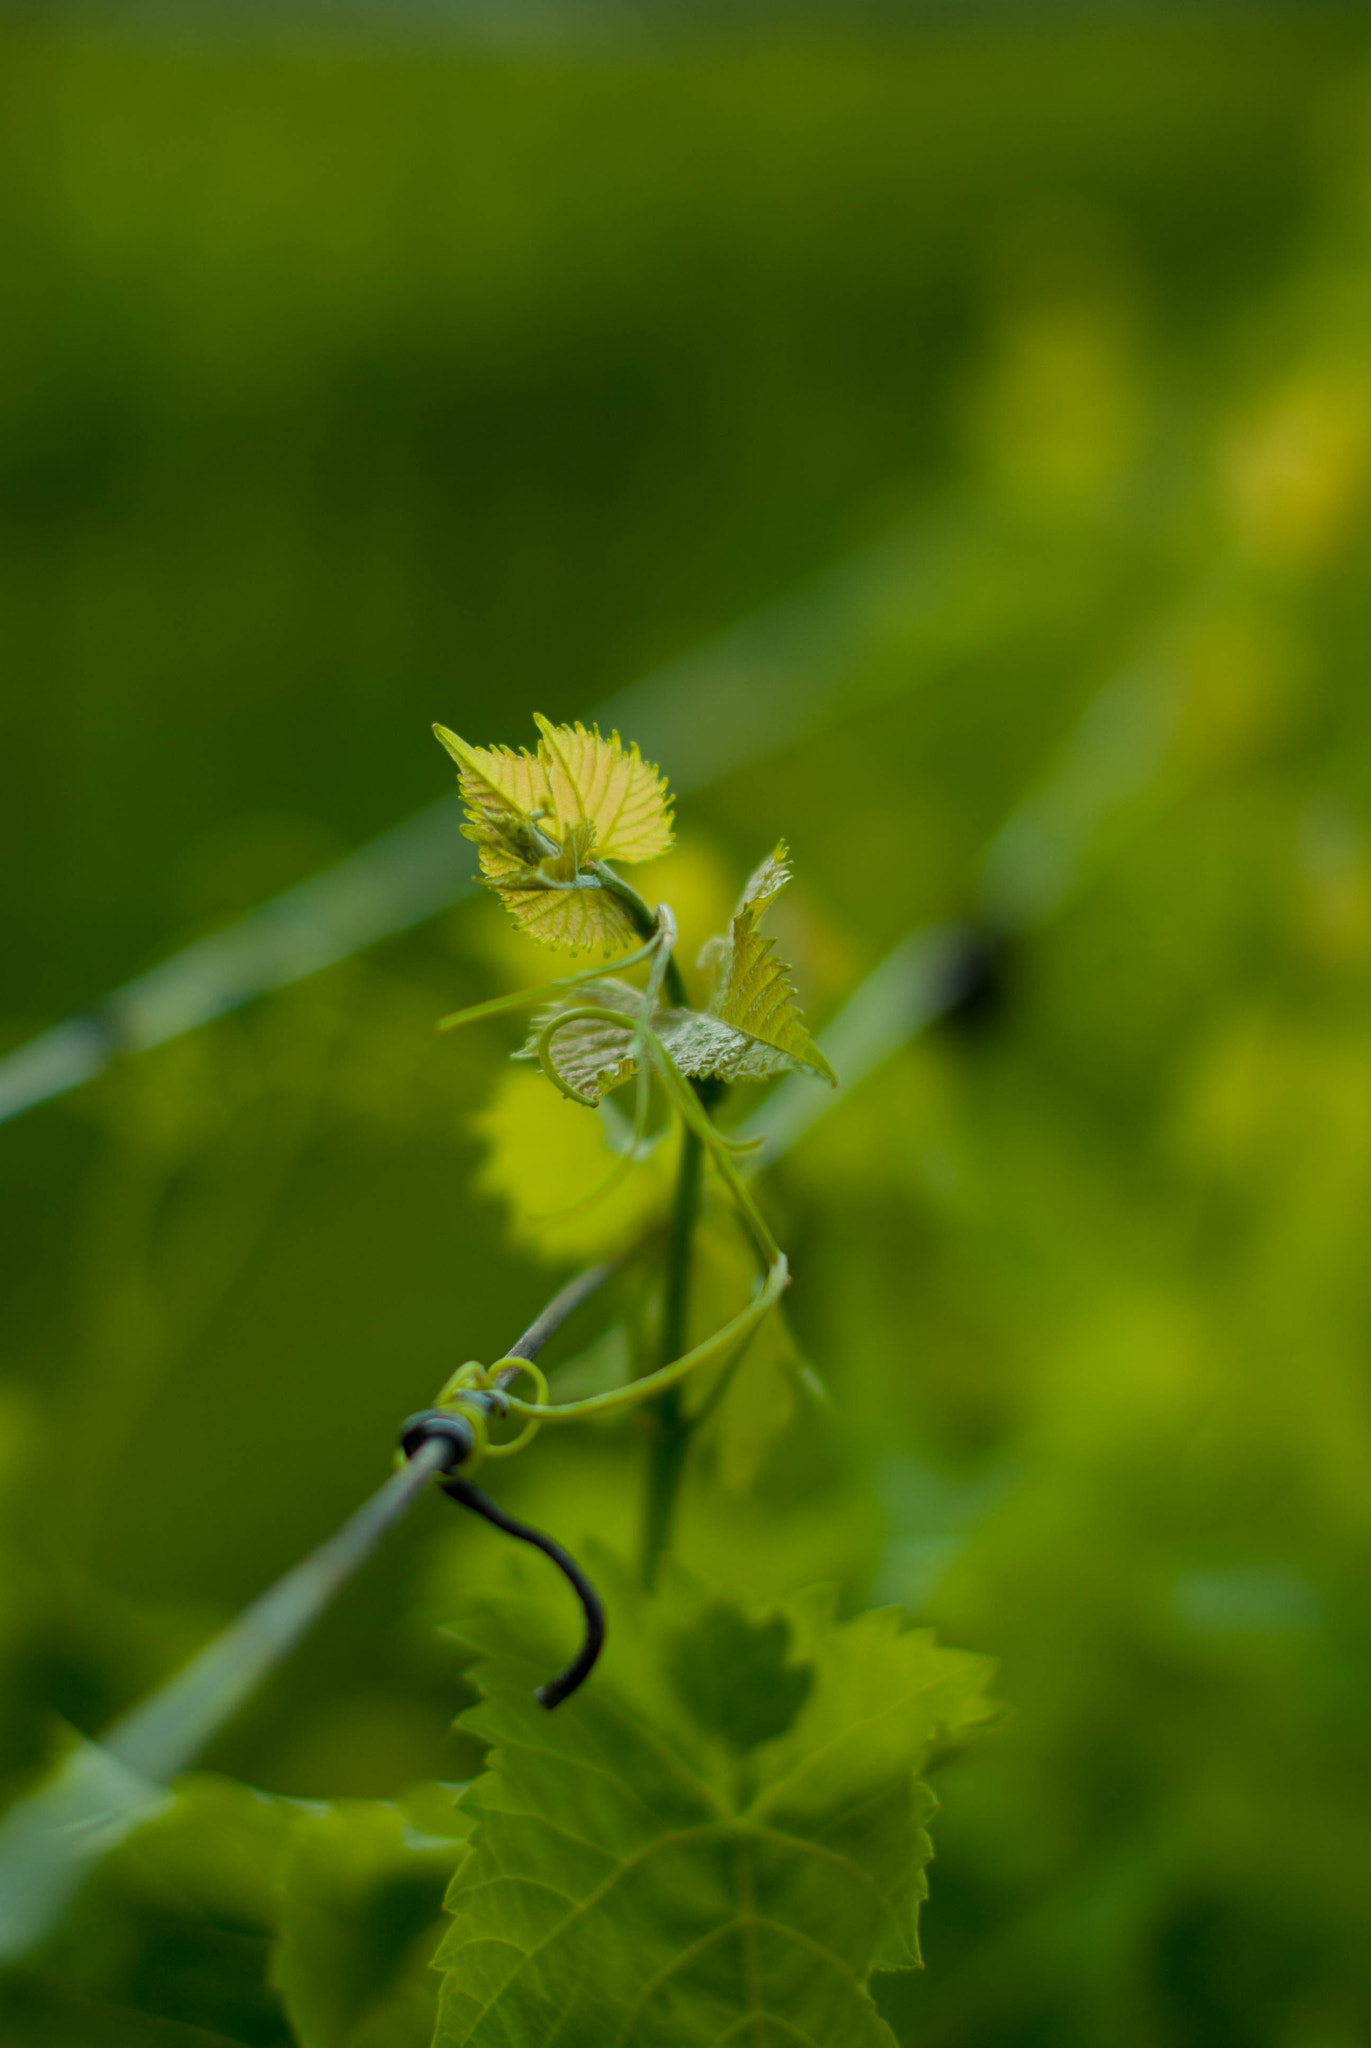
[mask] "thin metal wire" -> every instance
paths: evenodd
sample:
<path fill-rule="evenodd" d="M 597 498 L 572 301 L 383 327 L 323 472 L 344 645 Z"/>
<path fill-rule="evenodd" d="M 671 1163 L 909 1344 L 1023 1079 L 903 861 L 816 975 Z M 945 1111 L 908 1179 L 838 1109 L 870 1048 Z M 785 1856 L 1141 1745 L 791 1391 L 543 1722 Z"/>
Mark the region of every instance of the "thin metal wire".
<path fill-rule="evenodd" d="M 101 1746 L 127 1769 L 145 1778 L 167 1779 L 185 1768 L 266 1676 L 292 1649 L 434 1477 L 460 1460 L 462 1446 L 449 1435 L 430 1433 L 417 1442 L 404 1465 L 330 1537 L 250 1605 L 168 1683 L 108 1729 Z M 505 1355 L 531 1360 L 577 1308 L 587 1301 L 623 1263 L 620 1259 L 603 1262 L 574 1278 L 555 1295 Z"/>
<path fill-rule="evenodd" d="M 578 1307 L 599 1289 L 624 1263 L 626 1255 L 593 1266 L 567 1283 L 551 1300 L 504 1356 L 532 1361 L 544 1345 Z M 505 1387 L 514 1384 L 520 1376 L 516 1368 L 508 1368 L 496 1374 L 495 1385 Z"/>
<path fill-rule="evenodd" d="M 280 1662 L 436 1473 L 451 1462 L 452 1445 L 429 1442 L 334 1534 L 247 1609 L 164 1686 L 110 1727 L 102 1743 L 78 1742 L 51 1776 L 0 1818 L 0 1963 L 7 1964 L 29 1952 L 52 1929 L 93 1865 L 169 1802 L 164 1782 L 180 1773 L 227 1721 L 271 1669 Z"/>
<path fill-rule="evenodd" d="M 590 1674 L 602 1650 L 606 1632 L 605 1612 L 597 1591 L 577 1560 L 550 1536 L 512 1516 L 471 1483 L 455 1475 L 440 1481 L 441 1489 L 449 1498 L 474 1511 L 502 1531 L 539 1549 L 562 1571 L 580 1599 L 585 1622 L 584 1642 L 574 1658 L 555 1678 L 536 1689 L 534 1697 L 545 1708 L 551 1711 L 573 1694 Z"/>
<path fill-rule="evenodd" d="M 461 1447 L 451 1436 L 434 1433 L 419 1442 L 403 1466 L 328 1539 L 261 1595 L 166 1685 L 108 1730 L 101 1746 L 140 1777 L 164 1780 L 183 1770 L 275 1666 L 284 1659 L 434 1477 L 460 1460 Z M 532 1359 L 567 1318 L 605 1282 L 622 1261 L 604 1262 L 573 1279 L 552 1299 L 506 1355 Z M 581 1586 L 573 1572 L 567 1572 L 580 1595 Z M 553 1558 L 567 1570 L 561 1552 Z M 545 1549 L 552 1539 L 539 1539 Z"/>
<path fill-rule="evenodd" d="M 0 1818 L 0 1965 L 28 1953 L 52 1929 L 92 1866 L 169 1801 L 165 1783 L 185 1769 L 223 1727 L 267 1674 L 284 1659 L 435 1476 L 449 1469 L 463 1450 L 459 1437 L 434 1433 L 416 1444 L 406 1462 L 329 1538 L 267 1590 L 164 1685 L 110 1727 L 101 1742 L 79 1742 L 49 1778 Z M 553 1707 L 581 1682 L 595 1661 L 604 1638 L 604 1610 L 579 1565 L 552 1539 L 525 1527 L 463 1481 L 462 1503 L 541 1550 L 561 1568 L 579 1595 L 586 1618 L 586 1639 L 570 1666 L 536 1694 L 542 1704 Z M 623 1263 L 615 1259 L 588 1270 L 563 1287 L 505 1355 L 531 1359 L 556 1330 Z"/>

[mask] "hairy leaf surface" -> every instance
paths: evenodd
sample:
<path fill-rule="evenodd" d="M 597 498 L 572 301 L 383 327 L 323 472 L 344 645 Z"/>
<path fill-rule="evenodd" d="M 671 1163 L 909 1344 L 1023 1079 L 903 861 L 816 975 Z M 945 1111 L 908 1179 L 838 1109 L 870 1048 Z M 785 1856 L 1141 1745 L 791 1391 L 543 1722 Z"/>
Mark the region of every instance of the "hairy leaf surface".
<path fill-rule="evenodd" d="M 663 856 L 672 842 L 672 815 L 666 785 L 656 768 L 642 760 L 636 743 L 625 749 L 616 731 L 605 741 L 595 727 L 588 732 L 581 723 L 557 728 L 535 713 L 541 737 L 539 756 L 544 763 L 552 808 L 559 820 L 582 820 L 592 828 L 597 858 L 635 863 Z"/>
<path fill-rule="evenodd" d="M 463 832 L 477 844 L 482 875 L 526 932 L 554 949 L 613 951 L 636 937 L 633 921 L 622 901 L 602 885 L 597 863 L 615 859 L 637 861 L 658 857 L 672 844 L 671 813 L 667 789 L 657 770 L 642 760 L 635 744 L 626 750 L 616 732 L 608 740 L 579 724 L 557 727 L 538 716 L 541 737 L 537 751 L 474 747 L 441 725 L 434 728 L 440 742 L 456 762 L 468 820 Z"/>
<path fill-rule="evenodd" d="M 938 1648 L 927 1634 L 903 1634 L 894 1613 L 839 1624 L 827 1596 L 803 1597 L 760 1619 L 672 1572 L 662 1596 L 648 1604 L 598 1559 L 613 1615 L 608 1651 L 590 1686 L 551 1716 L 535 1705 L 531 1690 L 565 1648 L 565 1615 L 550 1629 L 542 1599 L 509 1597 L 474 1604 L 457 1628 L 479 1653 L 473 1673 L 486 1698 L 463 1722 L 492 1745 L 488 1770 L 462 1798 L 475 1823 L 470 1851 L 448 1895 L 453 1925 L 438 1958 L 445 1975 L 437 2042 L 443 2048 L 695 2048 L 733 2040 L 762 2048 L 809 2042 L 827 2048 L 892 2048 L 893 2038 L 866 1990 L 871 1971 L 913 1965 L 932 1797 L 915 1776 L 930 1747 L 985 1718 L 983 1660 Z"/>
<path fill-rule="evenodd" d="M 726 1078 L 761 1078 L 789 1066 L 801 1066 L 832 1082 L 837 1078 L 806 1030 L 788 968 L 775 955 L 773 939 L 763 936 L 757 927 L 763 910 L 791 880 L 788 850 L 783 840 L 747 881 L 726 940 L 711 943 L 704 962 L 715 975 L 715 988 L 709 1007 L 709 1016 L 732 1028 L 749 1043 L 732 1057 L 707 1069 Z"/>
<path fill-rule="evenodd" d="M 801 1067 L 834 1082 L 833 1070 L 807 1032 L 787 967 L 774 956 L 774 941 L 756 928 L 762 912 L 792 877 L 784 841 L 749 879 L 727 935 L 709 940 L 699 959 L 715 985 L 707 1011 L 655 1008 L 649 1021 L 668 1055 L 686 1078 L 762 1081 Z M 636 1074 L 631 1028 L 618 1020 L 579 1017 L 556 1032 L 548 1053 L 562 1081 L 579 1098 L 593 1105 Z M 637 1015 L 642 996 L 628 984 L 605 978 L 540 1011 L 519 1057 L 536 1057 L 541 1031 L 559 1014 L 594 1005 Z"/>
<path fill-rule="evenodd" d="M 528 1039 L 515 1057 L 524 1060 L 538 1060 L 540 1042 L 546 1029 L 564 1015 L 571 1020 L 559 1026 L 547 1041 L 547 1055 L 567 1089 L 592 1106 L 636 1073 L 632 1025 L 622 1021 L 622 1016 L 637 1017 L 644 1001 L 640 990 L 611 976 L 582 984 L 571 997 L 546 1005 L 532 1017 Z M 575 1010 L 600 1009 L 610 1013 L 602 1016 L 574 1016 Z"/>

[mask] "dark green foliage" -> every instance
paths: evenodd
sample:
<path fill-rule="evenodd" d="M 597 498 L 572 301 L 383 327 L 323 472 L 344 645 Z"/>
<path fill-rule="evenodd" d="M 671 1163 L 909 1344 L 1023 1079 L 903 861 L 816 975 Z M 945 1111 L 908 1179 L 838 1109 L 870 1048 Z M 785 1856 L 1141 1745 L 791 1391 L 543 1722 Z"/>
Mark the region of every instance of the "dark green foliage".
<path fill-rule="evenodd" d="M 270 1975 L 279 1872 L 293 1818 L 288 1808 L 224 1780 L 188 1780 L 169 1813 L 146 1826 L 104 1862 L 49 1950 L 30 1961 L 14 1987 L 14 2025 L 31 2027 L 33 2048 L 61 2048 L 89 2038 L 93 2048 L 145 2038 L 159 2048 L 208 2037 L 252 2048 L 289 2048 L 295 2037 Z"/>
<path fill-rule="evenodd" d="M 428 2048 L 433 2028 L 433 1983 L 425 1968 L 432 1953 L 435 1909 L 458 1848 L 454 1841 L 421 1836 L 399 1810 L 357 1803 L 297 1821 L 282 1874 L 273 1978 L 281 1991 L 302 2048 Z M 443 1816 L 449 1836 L 455 1823 Z"/>
<path fill-rule="evenodd" d="M 677 1571 L 652 1601 L 611 1573 L 614 1632 L 595 1681 L 553 1717 L 539 1711 L 530 1690 L 552 1651 L 543 1603 L 506 1592 L 476 1607 L 456 1625 L 478 1654 L 472 1674 L 486 1697 L 464 1722 L 492 1747 L 487 1772 L 462 1798 L 475 1829 L 447 1901 L 454 1923 L 439 1957 L 447 1973 L 437 2042 L 478 2048 L 555 2039 L 567 2048 L 676 2048 L 732 2036 L 765 2044 L 809 2038 L 831 2048 L 875 2048 L 891 2039 L 865 1989 L 872 1969 L 914 1964 L 931 1795 L 915 1779 L 933 1744 L 957 1739 L 986 1717 L 983 1661 L 934 1647 L 927 1634 L 901 1634 L 894 1612 L 837 1623 L 830 1598 L 810 1595 L 760 1620 L 720 1601 Z"/>
<path fill-rule="evenodd" d="M 697 1725 L 742 1753 L 786 1731 L 811 1690 L 814 1676 L 812 1665 L 791 1661 L 791 1630 L 783 1614 L 753 1621 L 721 1602 L 704 1609 L 692 1627 L 679 1633 L 668 1647 L 667 1666 L 678 1693 Z"/>
<path fill-rule="evenodd" d="M 434 1946 L 444 1885 L 461 1848 L 461 1821 L 451 1810 L 452 1794 L 425 1802 L 444 1832 L 428 1835 L 396 1807 L 357 1802 L 315 1808 L 264 1796 L 224 1779 L 185 1780 L 168 1812 L 145 1827 L 103 1863 L 61 1932 L 0 1990 L 0 2020 L 26 2048 L 121 2048 L 124 2042 L 181 2048 L 206 2040 L 256 2048 L 426 2048 L 432 2035 L 436 1985 L 426 1966 Z"/>

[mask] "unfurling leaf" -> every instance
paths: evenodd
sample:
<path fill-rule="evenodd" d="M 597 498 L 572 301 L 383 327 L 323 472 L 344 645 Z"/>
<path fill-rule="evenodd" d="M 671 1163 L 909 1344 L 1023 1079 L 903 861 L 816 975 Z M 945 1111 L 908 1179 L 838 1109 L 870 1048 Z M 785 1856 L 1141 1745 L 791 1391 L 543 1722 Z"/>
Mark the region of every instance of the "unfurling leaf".
<path fill-rule="evenodd" d="M 524 930 L 553 948 L 614 950 L 640 936 L 622 900 L 606 888 L 598 864 L 614 860 L 634 862 L 656 858 L 672 844 L 668 791 L 657 770 L 641 759 L 636 744 L 626 750 L 615 732 L 608 740 L 579 724 L 557 727 L 537 717 L 541 737 L 536 751 L 473 747 L 441 725 L 433 730 L 456 763 L 469 823 L 462 829 L 477 843 L 482 874 Z"/>
<path fill-rule="evenodd" d="M 656 768 L 641 759 L 636 742 L 625 750 L 616 731 L 606 742 L 595 728 L 588 732 L 580 723 L 557 728 L 535 713 L 540 734 L 539 759 L 544 763 L 553 812 L 559 819 L 583 822 L 592 828 L 596 859 L 637 863 L 661 857 L 672 844 L 671 809 L 665 785 Z"/>
<path fill-rule="evenodd" d="M 713 991 L 707 1011 L 655 1008 L 646 1021 L 679 1071 L 688 1078 L 762 1081 L 784 1071 L 805 1068 L 833 1083 L 833 1070 L 807 1032 L 786 966 L 774 956 L 774 941 L 758 931 L 759 916 L 792 877 L 784 841 L 749 879 L 727 934 L 708 941 L 699 963 L 712 977 Z M 583 984 L 576 992 L 535 1015 L 530 1037 L 516 1058 L 546 1057 L 566 1091 L 591 1106 L 637 1074 L 631 1019 L 638 1019 L 644 998 L 631 985 L 608 977 Z M 593 1007 L 617 1014 L 602 1017 L 577 1014 Z M 569 1021 L 549 1031 L 560 1015 Z"/>
<path fill-rule="evenodd" d="M 474 1821 L 471 1849 L 448 1894 L 453 1924 L 437 1959 L 445 1973 L 437 2048 L 496 2048 L 554 2040 L 564 2048 L 706 2048 L 720 2040 L 823 2043 L 823 2048 L 894 2048 L 867 1988 L 872 1970 L 914 1966 L 932 1797 L 914 1777 L 933 1744 L 964 1733 L 986 1717 L 983 1660 L 939 1648 L 926 1633 L 902 1633 L 894 1612 L 836 1623 L 829 1598 L 805 1595 L 760 1618 L 713 1596 L 675 1570 L 651 1602 L 597 1558 L 596 1576 L 608 1577 L 614 1625 L 595 1681 L 551 1718 L 537 1708 L 531 1690 L 565 1646 L 566 1615 L 526 1596 L 477 1601 L 457 1629 L 479 1654 L 471 1675 L 486 1697 L 463 1723 L 492 1745 L 488 1770 L 461 1799 Z"/>
<path fill-rule="evenodd" d="M 624 1018 L 637 1018 L 643 1003 L 642 993 L 631 985 L 610 976 L 583 983 L 571 998 L 550 1003 L 533 1015 L 527 1041 L 514 1058 L 539 1061 L 544 1044 L 547 1057 L 568 1093 L 593 1106 L 612 1090 L 635 1075 L 638 1067 L 633 1055 L 634 1026 Z M 588 1010 L 603 1014 L 576 1014 Z"/>
<path fill-rule="evenodd" d="M 745 1042 L 729 1050 L 700 1032 L 699 1055 L 714 1061 L 708 1067 L 688 1064 L 689 1050 L 682 1046 L 675 1056 L 684 1073 L 710 1072 L 727 1079 L 762 1078 L 790 1067 L 803 1067 L 832 1082 L 837 1081 L 830 1066 L 806 1030 L 787 967 L 774 956 L 774 939 L 763 937 L 757 927 L 762 912 L 791 879 L 788 850 L 783 840 L 748 880 L 726 938 L 709 942 L 701 963 L 715 978 L 708 1016 L 736 1032 Z"/>

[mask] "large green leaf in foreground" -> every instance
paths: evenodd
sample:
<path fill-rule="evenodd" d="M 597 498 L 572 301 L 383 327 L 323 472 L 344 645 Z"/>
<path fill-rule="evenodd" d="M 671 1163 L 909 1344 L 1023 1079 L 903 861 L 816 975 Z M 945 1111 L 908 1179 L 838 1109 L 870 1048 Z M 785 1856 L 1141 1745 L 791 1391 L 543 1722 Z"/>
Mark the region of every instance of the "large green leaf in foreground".
<path fill-rule="evenodd" d="M 21 2048 L 430 2048 L 437 1986 L 429 1968 L 446 1880 L 465 1849 L 449 1786 L 417 1786 L 398 1804 L 357 1799 L 325 1804 L 264 1795 L 230 1779 L 195 1774 L 182 1780 L 165 1809 L 105 1858 L 50 1941 L 0 1979 L 0 2044 Z"/>
<path fill-rule="evenodd" d="M 871 1971 L 917 1964 L 916 1919 L 930 1847 L 924 1824 L 935 1802 L 916 1776 L 931 1750 L 986 1718 L 983 1660 L 937 1647 L 927 1633 L 903 1633 L 894 1611 L 837 1623 L 828 1596 L 801 1596 L 780 1612 L 754 1619 L 678 1576 L 654 1603 L 612 1585 L 610 1647 L 589 1686 L 552 1715 L 531 1697 L 566 1648 L 541 1602 L 506 1594 L 465 1614 L 458 1630 L 480 1653 L 473 1674 L 486 1698 L 463 1722 L 492 1745 L 488 1770 L 462 1798 L 475 1821 L 471 1847 L 448 1896 L 454 1923 L 437 1959 L 445 1974 L 437 2043 L 453 2048 L 702 2048 L 735 2040 L 747 2048 L 890 2048 L 893 2038 L 866 1991 Z"/>

